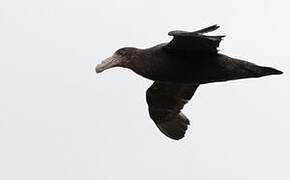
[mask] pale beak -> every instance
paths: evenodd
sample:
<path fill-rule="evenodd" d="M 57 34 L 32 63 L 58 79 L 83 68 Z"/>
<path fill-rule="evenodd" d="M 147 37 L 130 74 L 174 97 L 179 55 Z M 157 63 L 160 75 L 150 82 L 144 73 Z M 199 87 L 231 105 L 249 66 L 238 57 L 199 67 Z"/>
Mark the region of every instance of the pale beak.
<path fill-rule="evenodd" d="M 98 65 L 97 65 L 95 69 L 97 73 L 99 73 L 107 69 L 114 67 L 118 64 L 118 62 L 113 56 L 111 57 L 110 57 L 104 60 Z"/>

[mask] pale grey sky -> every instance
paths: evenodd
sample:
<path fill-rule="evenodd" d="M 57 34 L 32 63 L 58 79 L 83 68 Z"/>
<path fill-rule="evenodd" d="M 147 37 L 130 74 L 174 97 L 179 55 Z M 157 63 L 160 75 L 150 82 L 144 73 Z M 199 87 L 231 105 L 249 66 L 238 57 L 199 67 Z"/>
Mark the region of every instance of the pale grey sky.
<path fill-rule="evenodd" d="M 290 25 L 289 1 L 270 1 L 263 0 L 251 1 L 211 1 L 207 0 L 191 1 L 182 1 L 90 0 L 13 0 L 0 2 L 0 79 L 0 180 L 81 180 L 149 179 L 186 180 L 258 180 L 290 180 L 290 117 L 289 113 L 290 101 L 289 73 L 290 69 L 289 40 Z M 271 66 L 284 71 L 284 75 L 211 84 L 200 86 L 192 100 L 184 107 L 184 112 L 191 121 L 191 125 L 184 139 L 178 141 L 170 140 L 161 133 L 149 117 L 145 100 L 145 92 L 152 82 L 141 77 L 126 69 L 116 68 L 100 74 L 95 74 L 94 69 L 95 65 L 121 47 L 132 46 L 143 48 L 171 40 L 166 32 L 178 29 L 191 31 L 217 23 L 221 28 L 213 34 L 227 34 L 220 48 L 222 53 L 262 65 Z"/>

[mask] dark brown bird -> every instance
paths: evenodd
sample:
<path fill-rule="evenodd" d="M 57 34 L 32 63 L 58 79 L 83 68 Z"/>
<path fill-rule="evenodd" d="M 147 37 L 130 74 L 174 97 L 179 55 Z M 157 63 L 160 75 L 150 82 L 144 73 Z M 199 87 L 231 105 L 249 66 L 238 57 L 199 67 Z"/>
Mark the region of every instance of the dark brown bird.
<path fill-rule="evenodd" d="M 167 34 L 174 37 L 169 43 L 165 43 L 146 49 L 139 49 L 130 47 L 118 49 L 113 56 L 105 60 L 100 64 L 96 66 L 96 72 L 99 73 L 109 68 L 116 67 L 123 67 L 128 68 L 140 75 L 151 80 L 155 81 L 146 93 L 146 98 L 149 108 L 149 112 L 150 116 L 162 133 L 171 138 L 177 140 L 183 138 L 189 124 L 189 120 L 181 111 L 183 107 L 191 98 L 199 85 L 207 83 L 224 81 L 247 78 L 255 78 L 269 75 L 282 74 L 282 72 L 273 68 L 260 66 L 254 64 L 246 61 L 235 59 L 219 53 L 217 49 L 221 41 L 224 36 L 207 36 L 203 34 L 209 32 L 216 30 L 220 26 L 214 25 L 194 32 L 178 31 L 172 31 Z"/>

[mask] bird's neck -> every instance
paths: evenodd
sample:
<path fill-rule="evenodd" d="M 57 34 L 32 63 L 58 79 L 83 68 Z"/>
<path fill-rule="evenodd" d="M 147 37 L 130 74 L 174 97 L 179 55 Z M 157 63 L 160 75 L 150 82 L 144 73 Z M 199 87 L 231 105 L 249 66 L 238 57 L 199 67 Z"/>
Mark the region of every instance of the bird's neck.
<path fill-rule="evenodd" d="M 160 72 L 158 69 L 158 59 L 156 59 L 156 52 L 148 49 L 137 49 L 133 56 L 131 56 L 131 62 L 127 68 L 131 69 L 132 70 L 136 73 L 144 77 L 152 80 L 156 80 L 155 78 L 155 74 L 161 73 Z"/>

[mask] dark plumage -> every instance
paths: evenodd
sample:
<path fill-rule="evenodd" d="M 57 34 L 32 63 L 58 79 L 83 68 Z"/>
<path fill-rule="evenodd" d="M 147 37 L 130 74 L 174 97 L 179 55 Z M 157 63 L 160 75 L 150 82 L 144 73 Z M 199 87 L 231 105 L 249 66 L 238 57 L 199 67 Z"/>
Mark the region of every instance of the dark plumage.
<path fill-rule="evenodd" d="M 150 116 L 162 133 L 171 138 L 177 140 L 183 138 L 189 122 L 189 121 L 181 111 L 183 107 L 191 98 L 199 85 L 207 83 L 247 78 L 255 78 L 269 75 L 282 74 L 282 72 L 270 67 L 259 66 L 249 62 L 232 58 L 222 54 L 218 53 L 217 49 L 221 40 L 225 36 L 207 36 L 203 34 L 209 32 L 216 30 L 219 26 L 215 25 L 194 32 L 178 31 L 172 31 L 167 34 L 174 37 L 169 43 L 160 44 L 151 48 L 146 49 L 128 48 L 122 48 L 115 52 L 113 56 L 107 59 L 95 68 L 97 73 L 101 72 L 106 69 L 118 66 L 128 68 L 140 75 L 144 77 L 155 81 L 146 93 L 146 98 L 149 108 L 149 112 Z"/>

